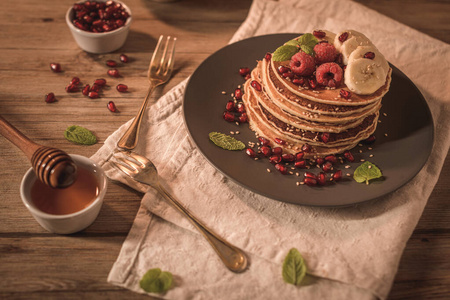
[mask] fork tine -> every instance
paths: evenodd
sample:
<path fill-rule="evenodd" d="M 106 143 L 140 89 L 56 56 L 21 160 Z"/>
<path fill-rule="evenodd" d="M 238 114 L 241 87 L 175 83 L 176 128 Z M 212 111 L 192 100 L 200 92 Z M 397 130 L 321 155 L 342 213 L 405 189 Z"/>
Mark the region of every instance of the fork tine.
<path fill-rule="evenodd" d="M 150 64 L 148 71 L 148 76 L 150 76 L 152 68 L 153 69 L 158 68 L 158 61 L 160 60 L 162 44 L 163 44 L 164 36 L 162 35 L 160 35 L 157 45 L 154 51 L 151 59 Z"/>
<path fill-rule="evenodd" d="M 177 39 L 175 36 L 172 41 L 171 49 L 167 52 L 169 52 L 169 57 L 167 60 L 166 67 L 163 75 L 165 76 L 166 75 L 172 71 L 174 63 L 174 59 L 175 47 Z"/>
<path fill-rule="evenodd" d="M 127 155 L 131 157 L 137 161 L 138 162 L 142 164 L 142 166 L 148 165 L 153 163 L 145 157 L 137 154 L 133 152 L 128 152 Z"/>
<path fill-rule="evenodd" d="M 116 158 L 121 164 L 122 165 L 127 168 L 132 172 L 135 173 L 139 172 L 139 169 L 142 167 L 140 166 L 134 162 L 128 159 L 126 159 L 122 157 L 116 157 Z"/>
<path fill-rule="evenodd" d="M 131 177 L 133 176 L 133 173 L 130 171 L 131 170 L 121 164 L 119 164 L 113 161 L 110 161 L 111 163 L 121 171 L 127 175 Z"/>

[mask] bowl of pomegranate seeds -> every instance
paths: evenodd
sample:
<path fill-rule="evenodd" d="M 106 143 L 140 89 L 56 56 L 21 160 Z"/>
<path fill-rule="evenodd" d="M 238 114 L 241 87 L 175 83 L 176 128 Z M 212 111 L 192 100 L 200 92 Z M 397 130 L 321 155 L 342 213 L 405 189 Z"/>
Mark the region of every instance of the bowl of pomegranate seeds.
<path fill-rule="evenodd" d="M 66 22 L 75 40 L 81 49 L 87 52 L 94 53 L 106 53 L 114 51 L 122 47 L 126 40 L 132 19 L 131 12 L 129 8 L 122 2 L 114 0 L 104 1 L 99 0 L 97 1 L 87 1 L 74 3 L 72 7 L 66 12 Z"/>

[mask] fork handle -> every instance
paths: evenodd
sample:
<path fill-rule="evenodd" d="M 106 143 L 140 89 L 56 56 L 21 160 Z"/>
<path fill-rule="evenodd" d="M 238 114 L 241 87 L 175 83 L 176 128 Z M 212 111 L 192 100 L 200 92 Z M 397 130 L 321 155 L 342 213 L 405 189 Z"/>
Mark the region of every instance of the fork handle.
<path fill-rule="evenodd" d="M 148 90 L 146 97 L 141 106 L 135 118 L 130 126 L 123 135 L 118 142 L 117 145 L 120 149 L 127 150 L 133 150 L 137 145 L 140 127 L 144 113 L 149 101 L 151 95 L 153 91 L 157 85 L 155 84 L 151 84 Z"/>
<path fill-rule="evenodd" d="M 157 186 L 157 190 L 182 213 L 190 220 L 193 224 L 202 234 L 211 245 L 228 269 L 232 271 L 237 273 L 242 272 L 246 269 L 248 261 L 246 256 L 244 252 L 238 248 L 230 244 L 218 236 L 198 220 L 180 203 L 173 197 L 159 184 Z"/>

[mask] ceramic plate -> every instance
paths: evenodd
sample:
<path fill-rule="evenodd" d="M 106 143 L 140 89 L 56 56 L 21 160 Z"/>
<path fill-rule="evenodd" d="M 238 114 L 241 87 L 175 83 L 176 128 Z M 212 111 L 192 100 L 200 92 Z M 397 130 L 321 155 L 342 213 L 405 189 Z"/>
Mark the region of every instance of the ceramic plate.
<path fill-rule="evenodd" d="M 421 169 L 429 157 L 433 142 L 433 123 L 430 111 L 424 98 L 415 85 L 400 70 L 393 66 L 392 83 L 389 93 L 383 98 L 379 124 L 375 134 L 376 140 L 369 150 L 367 145 L 359 146 L 352 150 L 357 161 L 350 164 L 351 168 L 346 169 L 344 164 L 337 167 L 344 173 L 344 178 L 341 182 L 321 187 L 296 186 L 296 182 L 302 181 L 304 170 L 298 170 L 301 176 L 291 175 L 282 175 L 265 159 L 254 161 L 247 156 L 244 151 L 228 151 L 218 147 L 209 140 L 208 134 L 214 131 L 228 134 L 232 131 L 240 131 L 235 137 L 247 144 L 248 141 L 257 142 L 254 134 L 246 124 L 238 125 L 224 121 L 222 117 L 227 101 L 231 99 L 230 95 L 238 85 L 242 85 L 244 81 L 237 71 L 242 67 L 255 68 L 257 60 L 261 60 L 267 52 L 273 52 L 276 48 L 299 34 L 275 34 L 250 38 L 227 46 L 218 51 L 205 60 L 195 71 L 187 84 L 183 106 L 185 122 L 192 139 L 206 159 L 216 168 L 228 177 L 249 190 L 275 200 L 303 205 L 318 206 L 344 206 L 379 198 L 396 190 L 412 179 Z M 356 167 L 361 164 L 361 159 L 367 160 L 377 165 L 382 171 L 384 176 L 383 180 L 374 181 L 368 185 L 355 182 L 352 178 L 345 176 L 348 173 L 352 174 Z M 273 172 L 267 173 L 268 167 Z M 313 169 L 317 174 L 319 169 Z"/>

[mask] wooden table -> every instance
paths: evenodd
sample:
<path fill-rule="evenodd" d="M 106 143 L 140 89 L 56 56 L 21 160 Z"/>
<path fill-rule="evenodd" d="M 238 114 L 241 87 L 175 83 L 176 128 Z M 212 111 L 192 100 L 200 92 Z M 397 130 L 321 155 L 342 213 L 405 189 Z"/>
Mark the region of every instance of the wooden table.
<path fill-rule="evenodd" d="M 157 3 L 147 0 L 129 0 L 125 2 L 133 9 L 134 20 L 126 46 L 115 53 L 103 55 L 90 55 L 80 50 L 75 43 L 65 23 L 64 14 L 74 1 L 70 0 L 51 1 L 19 0 L 3 2 L 0 12 L 1 43 L 0 48 L 0 114 L 35 142 L 60 148 L 70 153 L 92 156 L 101 146 L 104 140 L 122 124 L 134 116 L 145 94 L 147 87 L 146 71 L 152 51 L 160 34 L 178 36 L 177 68 L 172 80 L 153 96 L 158 97 L 185 79 L 208 56 L 226 44 L 244 20 L 251 4 L 251 0 L 185 0 L 169 3 Z M 21 202 L 19 188 L 22 176 L 29 167 L 29 163 L 24 155 L 4 138 L 0 136 L 0 299 L 38 298 L 53 299 L 91 298 L 100 299 L 123 298 L 147 298 L 106 283 L 106 279 L 137 212 L 142 195 L 126 186 L 111 182 L 101 213 L 95 223 L 85 231 L 69 236 L 61 236 L 48 233 L 37 224 Z M 437 298 L 450 295 L 450 222 L 449 198 L 450 156 L 447 156 L 443 171 L 419 223 L 407 245 L 390 295 L 390 299 L 413 298 Z M 391 1 L 361 1 L 365 5 L 445 42 L 450 43 L 450 4 L 439 0 Z M 85 83 L 91 83 L 94 79 L 107 76 L 105 62 L 108 58 L 118 60 L 118 55 L 123 52 L 133 59 L 131 63 L 119 67 L 123 76 L 120 80 L 108 79 L 112 85 L 121 82 L 130 86 L 129 94 L 121 94 L 108 89 L 100 99 L 90 100 L 79 93 L 71 94 L 65 93 L 65 87 L 73 76 L 78 76 Z M 93 146 L 81 146 L 70 143 L 63 136 L 64 129 L 73 124 L 84 126 L 94 131 L 100 142 Z M 109 100 L 114 100 L 121 113 L 111 114 L 105 106 Z M 50 62 L 59 62 L 65 72 L 58 74 L 51 72 L 49 66 Z M 44 103 L 44 95 L 54 91 L 59 102 L 51 104 Z"/>

